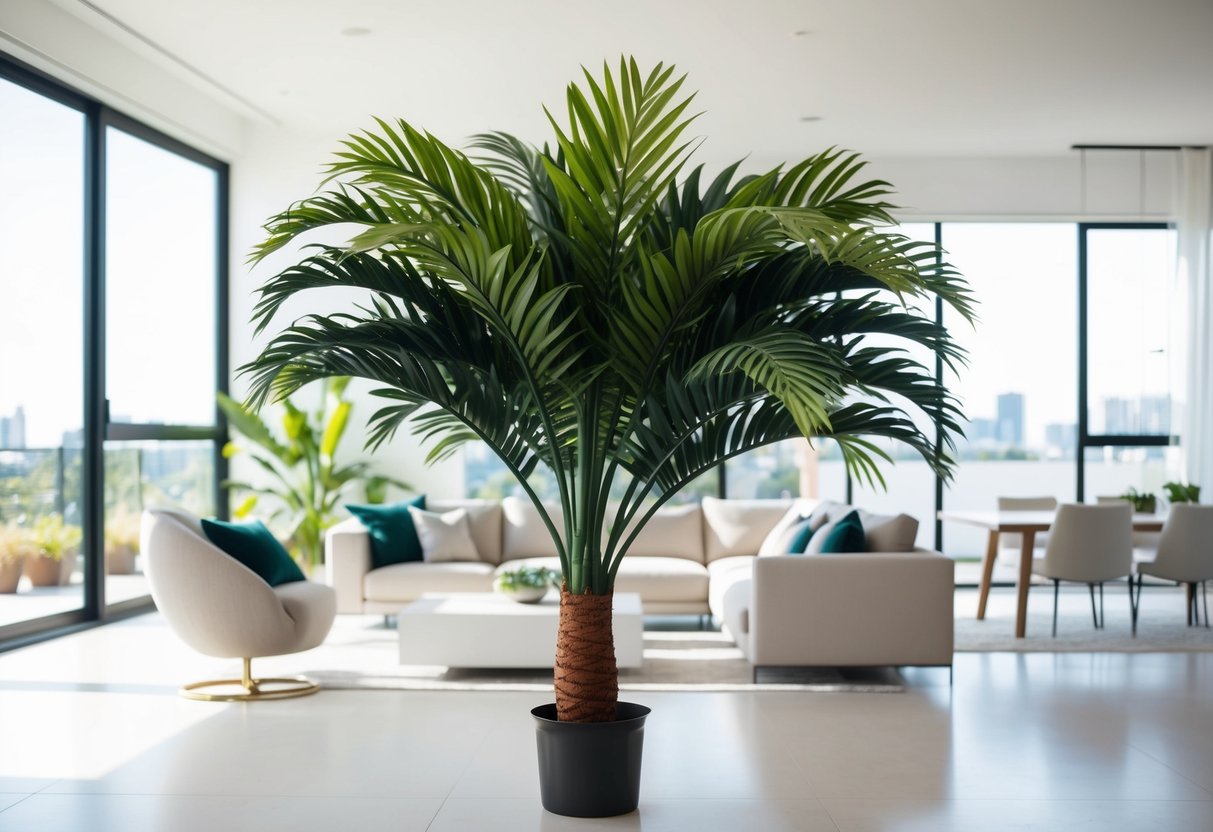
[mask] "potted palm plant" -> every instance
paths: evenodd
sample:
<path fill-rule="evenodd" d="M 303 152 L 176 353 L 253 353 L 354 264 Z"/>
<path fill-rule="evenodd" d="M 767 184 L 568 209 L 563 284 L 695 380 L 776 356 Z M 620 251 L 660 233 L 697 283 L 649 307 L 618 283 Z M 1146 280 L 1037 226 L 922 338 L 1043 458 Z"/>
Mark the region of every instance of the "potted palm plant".
<path fill-rule="evenodd" d="M 346 374 L 372 380 L 384 405 L 371 420 L 367 446 L 374 449 L 405 423 L 436 442 L 429 459 L 446 457 L 467 441 L 484 441 L 516 477 L 556 542 L 562 574 L 554 705 L 537 708 L 544 807 L 563 814 L 618 814 L 636 808 L 640 742 L 603 739 L 610 724 L 638 733 L 647 709 L 618 701 L 618 676 L 612 644 L 611 597 L 616 572 L 638 530 L 680 489 L 729 458 L 795 436 L 836 439 L 851 472 L 864 481 L 878 480 L 883 440 L 904 441 L 945 475 L 960 413 L 954 397 L 901 346 L 921 345 L 952 366 L 962 355 L 946 331 L 909 302 L 937 298 L 971 318 L 969 290 L 936 249 L 892 232 L 887 183 L 863 180 L 858 155 L 832 150 L 753 176 L 738 177 L 738 162 L 705 183 L 701 168 L 689 168 L 691 101 L 671 66 L 645 72 L 627 59 L 567 88 L 567 122 L 549 115 L 555 140 L 541 149 L 499 132 L 475 137 L 470 156 L 401 120 L 349 138 L 329 168 L 326 189 L 271 218 L 254 262 L 316 228 L 353 224 L 359 231 L 347 245 L 321 245 L 264 284 L 254 314 L 260 333 L 287 299 L 316 288 L 357 287 L 369 301 L 357 312 L 308 316 L 284 328 L 243 371 L 251 377 L 251 403 L 285 396 L 314 379 Z M 561 513 L 549 512 L 527 481 L 541 464 L 555 476 Z M 927 436 L 913 419 L 923 412 L 937 428 Z M 630 763 L 638 767 L 624 776 L 609 768 Z"/>

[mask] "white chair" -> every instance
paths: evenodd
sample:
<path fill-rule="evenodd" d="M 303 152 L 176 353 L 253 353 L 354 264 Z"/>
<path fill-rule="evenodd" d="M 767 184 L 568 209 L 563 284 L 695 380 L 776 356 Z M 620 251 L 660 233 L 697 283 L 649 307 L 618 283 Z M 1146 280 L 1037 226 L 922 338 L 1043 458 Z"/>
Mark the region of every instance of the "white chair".
<path fill-rule="evenodd" d="M 1197 601 L 1197 585 L 1201 587 L 1204 604 L 1205 627 L 1209 627 L 1206 581 L 1213 579 L 1213 505 L 1201 505 L 1186 503 L 1177 503 L 1172 505 L 1160 536 L 1156 556 L 1153 561 L 1135 563 L 1137 578 L 1135 610 L 1139 609 L 1142 582 L 1145 575 L 1186 584 L 1187 620 L 1188 625 L 1201 623 Z M 1136 613 L 1133 624 L 1136 632 Z"/>
<path fill-rule="evenodd" d="M 1022 511 L 1056 511 L 1058 504 L 1057 498 L 1051 497 L 997 497 L 997 508 L 999 512 Z M 1014 565 L 1018 563 L 1022 548 L 1022 534 L 1008 532 L 999 534 L 998 557 L 1005 565 Z M 1035 537 L 1035 548 L 1043 550 L 1048 540 L 1048 533 L 1038 533 Z"/>
<path fill-rule="evenodd" d="M 1153 551 L 1158 547 L 1159 537 L 1158 532 L 1142 532 L 1134 531 L 1132 536 L 1134 551 L 1134 560 L 1149 560 L 1153 558 Z M 1122 503 L 1132 504 L 1122 496 L 1102 495 L 1096 497 L 1096 501 L 1099 505 Z"/>
<path fill-rule="evenodd" d="M 182 696 L 209 701 L 242 701 L 286 698 L 314 693 L 318 684 L 304 677 L 254 679 L 251 670 L 251 658 L 294 653 L 321 645 L 331 628 L 336 612 L 336 596 L 333 588 L 308 581 L 295 581 L 273 587 L 247 567 L 212 544 L 206 537 L 197 518 L 171 509 L 145 510 L 142 521 L 141 550 L 153 599 L 175 633 L 194 649 L 208 656 L 243 659 L 242 678 L 197 682 L 181 687 Z M 211 688 L 226 688 L 241 687 L 240 693 L 210 692 Z"/>
<path fill-rule="evenodd" d="M 1056 637 L 1059 584 L 1063 581 L 1086 583 L 1090 589 L 1093 619 L 1097 630 L 1103 627 L 1103 582 L 1131 577 L 1133 562 L 1132 537 L 1132 507 L 1127 503 L 1101 505 L 1062 504 L 1058 509 L 1044 556 L 1033 560 L 1032 571 L 1054 581 L 1053 637 Z M 1100 603 L 1096 613 L 1095 586 L 1099 585 Z M 1131 580 L 1129 597 L 1131 606 L 1135 603 Z"/>

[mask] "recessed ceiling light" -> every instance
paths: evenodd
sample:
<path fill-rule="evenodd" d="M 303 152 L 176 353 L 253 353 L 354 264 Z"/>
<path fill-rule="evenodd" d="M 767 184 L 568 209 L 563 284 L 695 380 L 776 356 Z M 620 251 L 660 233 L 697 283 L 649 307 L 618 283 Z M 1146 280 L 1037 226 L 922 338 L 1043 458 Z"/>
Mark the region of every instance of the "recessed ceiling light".
<path fill-rule="evenodd" d="M 821 121 L 823 117 L 815 115 L 805 115 L 800 117 L 800 122 L 814 122 Z"/>
<path fill-rule="evenodd" d="M 340 31 L 343 36 L 354 37 L 369 35 L 372 30 L 365 27 L 348 27 Z"/>
<path fill-rule="evenodd" d="M 793 36 L 798 37 L 806 37 L 813 34 L 813 30 L 807 29 L 801 29 L 793 32 Z"/>

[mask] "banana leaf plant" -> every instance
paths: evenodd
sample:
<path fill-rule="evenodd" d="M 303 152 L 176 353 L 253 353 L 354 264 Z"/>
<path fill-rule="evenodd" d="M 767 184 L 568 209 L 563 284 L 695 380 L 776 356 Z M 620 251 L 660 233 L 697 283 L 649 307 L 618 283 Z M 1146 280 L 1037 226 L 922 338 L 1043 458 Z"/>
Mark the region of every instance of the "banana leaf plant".
<path fill-rule="evenodd" d="M 284 398 L 279 435 L 257 411 L 221 392 L 217 394 L 218 402 L 232 428 L 253 444 L 246 447 L 237 442 L 228 442 L 223 451 L 228 458 L 243 450 L 266 475 L 264 484 L 228 479 L 222 485 L 246 496 L 233 510 L 235 517 L 248 517 L 259 504 L 261 496 L 273 497 L 270 520 L 279 520 L 289 527 L 289 546 L 300 561 L 313 569 L 323 562 L 325 532 L 336 520 L 339 501 L 351 499 L 355 486 L 362 484 L 367 503 L 383 503 L 389 483 L 407 489 L 409 485 L 389 477 L 372 473 L 372 463 L 362 460 L 339 466 L 335 458 L 339 443 L 347 428 L 353 404 L 343 395 L 350 380 L 347 376 L 324 379 L 320 406 L 312 415 Z"/>
<path fill-rule="evenodd" d="M 403 424 L 434 443 L 429 459 L 445 459 L 466 442 L 483 441 L 517 477 L 555 541 L 563 577 L 554 687 L 561 721 L 614 720 L 618 679 L 611 638 L 611 594 L 622 558 L 646 521 L 684 486 L 734 456 L 793 437 L 837 440 L 853 476 L 878 483 L 887 441 L 905 442 L 946 476 L 961 416 L 957 402 L 907 347 L 919 345 L 954 368 L 964 357 L 946 330 L 916 309 L 938 298 L 972 319 L 968 287 L 935 246 L 910 240 L 892 230 L 887 182 L 863 180 L 858 155 L 831 149 L 791 165 L 741 177 L 737 162 L 709 180 L 688 162 L 698 143 L 686 133 L 695 116 L 672 66 L 643 73 L 633 59 L 568 86 L 563 120 L 548 112 L 554 140 L 541 148 L 500 132 L 478 135 L 466 154 L 401 119 L 346 139 L 321 190 L 270 219 L 253 262 L 319 228 L 354 225 L 359 232 L 345 245 L 317 245 L 262 286 L 253 316 L 261 332 L 286 300 L 313 289 L 358 287 L 367 297 L 357 312 L 309 315 L 282 328 L 247 366 L 253 403 L 284 396 L 312 380 L 341 374 L 370 379 L 385 405 L 370 419 L 369 448 L 384 442 Z M 558 487 L 559 505 L 543 504 L 526 479 L 540 465 L 550 468 Z M 625 485 L 622 499 L 609 499 L 615 482 Z M 914 419 L 924 414 L 932 426 L 924 432 Z"/>

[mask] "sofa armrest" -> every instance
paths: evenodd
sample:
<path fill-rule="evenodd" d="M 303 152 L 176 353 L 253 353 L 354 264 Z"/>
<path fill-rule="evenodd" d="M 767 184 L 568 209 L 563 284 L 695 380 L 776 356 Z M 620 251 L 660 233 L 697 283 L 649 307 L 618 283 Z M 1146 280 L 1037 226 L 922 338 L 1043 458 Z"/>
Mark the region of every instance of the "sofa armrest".
<path fill-rule="evenodd" d="M 350 518 L 330 528 L 326 534 L 325 550 L 326 554 L 326 576 L 328 584 L 337 592 L 337 613 L 362 613 L 364 609 L 364 577 L 371 569 L 370 537 L 364 526 L 355 518 Z"/>
<path fill-rule="evenodd" d="M 913 552 L 773 557 L 756 559 L 748 624 L 751 662 L 757 665 L 862 666 L 895 665 L 950 665 L 952 661 L 953 631 L 954 561 L 936 552 L 916 548 Z"/>

